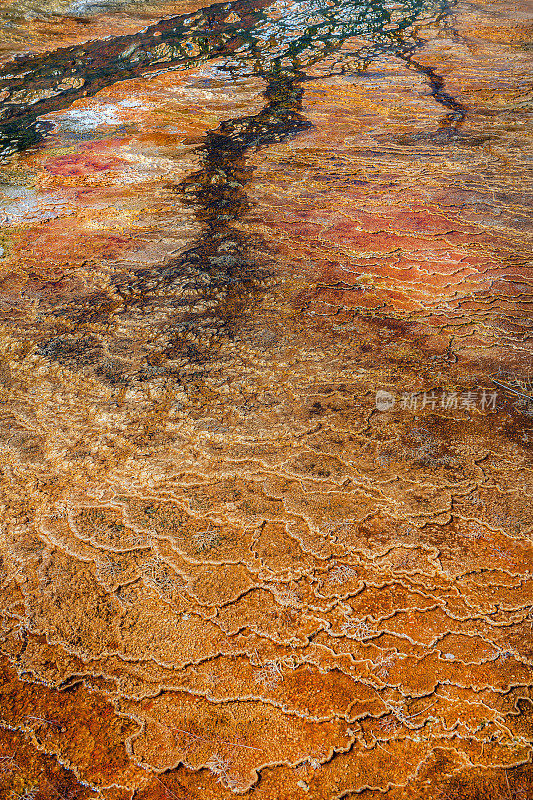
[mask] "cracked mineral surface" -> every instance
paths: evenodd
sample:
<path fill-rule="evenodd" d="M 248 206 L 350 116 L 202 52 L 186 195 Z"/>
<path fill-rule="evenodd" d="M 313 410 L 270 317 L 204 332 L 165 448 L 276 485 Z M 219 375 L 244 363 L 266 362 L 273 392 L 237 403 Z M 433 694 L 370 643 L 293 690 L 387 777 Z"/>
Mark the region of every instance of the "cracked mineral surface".
<path fill-rule="evenodd" d="M 533 362 L 531 228 L 532 23 L 529 2 L 504 0 L 238 0 L 207 6 L 195 0 L 0 0 L 0 799 L 11 800 L 400 800 L 530 800 L 533 796 Z"/>

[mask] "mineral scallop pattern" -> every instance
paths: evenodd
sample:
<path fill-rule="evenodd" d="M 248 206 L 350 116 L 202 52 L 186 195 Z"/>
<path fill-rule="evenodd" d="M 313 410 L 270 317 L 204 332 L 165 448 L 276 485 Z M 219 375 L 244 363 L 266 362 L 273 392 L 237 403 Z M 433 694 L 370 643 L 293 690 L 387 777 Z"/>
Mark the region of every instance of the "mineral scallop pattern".
<path fill-rule="evenodd" d="M 205 6 L 195 0 L 30 0 L 24 3 L 1 3 L 0 462 L 0 798 L 23 800 L 526 800 L 533 797 L 533 463 L 533 395 L 530 132 L 532 29 L 527 1 L 451 2 L 435 0 L 242 0 Z"/>

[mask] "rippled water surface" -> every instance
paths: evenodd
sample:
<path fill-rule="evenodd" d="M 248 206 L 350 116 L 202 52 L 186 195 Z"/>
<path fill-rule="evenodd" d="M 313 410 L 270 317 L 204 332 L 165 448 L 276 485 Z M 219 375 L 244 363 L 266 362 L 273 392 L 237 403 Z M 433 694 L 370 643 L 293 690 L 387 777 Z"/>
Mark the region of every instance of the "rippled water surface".
<path fill-rule="evenodd" d="M 2 518 L 0 558 L 0 796 L 15 800 L 215 800 L 240 796 L 263 800 L 528 800 L 532 795 L 533 533 L 533 390 L 531 230 L 531 10 L 526 2 L 374 2 L 238 0 L 206 7 L 196 0 L 0 3 L 0 471 Z"/>

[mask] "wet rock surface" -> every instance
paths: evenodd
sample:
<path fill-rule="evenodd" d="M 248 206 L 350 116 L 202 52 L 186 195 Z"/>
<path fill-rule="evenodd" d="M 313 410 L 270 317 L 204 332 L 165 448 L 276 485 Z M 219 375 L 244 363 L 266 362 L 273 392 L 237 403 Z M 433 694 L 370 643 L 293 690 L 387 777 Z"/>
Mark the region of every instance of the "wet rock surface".
<path fill-rule="evenodd" d="M 188 3 L 3 3 L 1 90 L 0 426 L 2 527 L 0 541 L 0 793 L 10 800 L 146 800 L 251 797 L 261 800 L 413 800 L 529 799 L 533 791 L 532 393 L 530 180 L 531 30 L 526 3 L 242 2 L 205 7 Z"/>

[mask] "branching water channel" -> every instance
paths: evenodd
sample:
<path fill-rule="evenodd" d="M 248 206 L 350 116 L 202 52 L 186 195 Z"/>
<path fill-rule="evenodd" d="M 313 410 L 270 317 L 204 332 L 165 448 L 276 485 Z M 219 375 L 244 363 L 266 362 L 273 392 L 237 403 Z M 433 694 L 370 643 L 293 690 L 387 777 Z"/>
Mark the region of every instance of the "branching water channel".
<path fill-rule="evenodd" d="M 6 156 L 13 150 L 36 146 L 53 124 L 38 117 L 66 108 L 79 98 L 88 97 L 115 83 L 163 70 L 195 67 L 211 59 L 223 59 L 222 69 L 239 74 L 250 74 L 265 80 L 267 105 L 259 114 L 237 118 L 209 133 L 199 151 L 203 169 L 174 188 L 195 211 L 204 233 L 178 258 L 126 281 L 117 278 L 113 291 L 54 308 L 54 316 L 77 325 L 76 335 L 40 336 L 40 352 L 69 366 L 90 366 L 100 378 L 119 384 L 132 380 L 131 366 L 104 356 L 105 344 L 100 337 L 83 333 L 83 325 L 96 321 L 112 328 L 112 321 L 165 313 L 170 317 L 165 342 L 147 351 L 145 364 L 134 371 L 136 379 L 181 373 L 184 363 L 203 365 L 224 336 L 230 336 L 246 303 L 259 291 L 267 273 L 268 249 L 256 234 L 252 238 L 231 225 L 240 219 L 248 206 L 244 187 L 250 176 L 245 164 L 246 152 L 277 142 L 311 126 L 299 113 L 308 70 L 317 62 L 327 60 L 330 73 L 340 72 L 361 76 L 372 61 L 385 56 L 401 58 L 413 67 L 412 54 L 421 43 L 416 31 L 422 22 L 446 15 L 448 4 L 410 0 L 394 3 L 372 2 L 248 2 L 239 1 L 213 5 L 194 14 L 162 20 L 138 34 L 61 49 L 43 56 L 22 56 L 4 66 L 0 78 L 3 100 L 0 129 Z M 451 111 L 442 126 L 453 130 L 464 118 L 460 105 L 444 92 L 442 79 L 432 70 L 416 66 L 429 80 L 433 97 Z M 357 36 L 356 47 L 340 51 L 343 44 Z"/>

